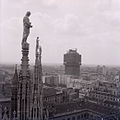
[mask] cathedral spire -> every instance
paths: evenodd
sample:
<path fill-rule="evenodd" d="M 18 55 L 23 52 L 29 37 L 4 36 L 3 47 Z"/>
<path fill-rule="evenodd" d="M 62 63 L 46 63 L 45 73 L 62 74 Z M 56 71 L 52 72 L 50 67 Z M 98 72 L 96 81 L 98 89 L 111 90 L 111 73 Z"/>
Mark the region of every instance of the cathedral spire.
<path fill-rule="evenodd" d="M 32 98 L 33 96 L 32 109 L 31 114 L 32 120 L 41 120 L 43 119 L 43 115 L 42 111 L 43 107 L 42 102 L 42 85 L 43 87 L 42 80 L 42 73 L 41 58 L 41 48 L 39 44 L 39 37 L 37 37 L 36 42 L 36 50 L 35 57 L 36 55 L 35 62 L 34 70 L 34 74 L 33 78 L 34 78 L 33 82 L 34 86 L 33 84 L 33 90 L 32 95 L 33 93 Z"/>
<path fill-rule="evenodd" d="M 17 63 L 15 66 L 15 72 L 17 75 Z"/>
<path fill-rule="evenodd" d="M 28 56 L 29 52 L 29 44 L 28 43 L 24 43 L 22 46 L 22 57 L 21 62 L 22 60 L 21 67 L 21 71 L 23 76 L 27 76 L 29 69 L 29 62 L 28 64 L 29 60 Z"/>
<path fill-rule="evenodd" d="M 29 67 L 29 60 L 28 56 L 29 52 L 29 44 L 26 42 L 25 41 L 22 45 L 22 55 L 21 64 L 21 68 L 19 74 L 18 90 L 18 114 L 17 112 L 18 116 L 18 119 L 21 120 L 25 120 L 29 119 L 30 115 L 29 110 L 30 112 L 30 98 L 31 90 L 30 92 L 31 84 L 31 77 Z"/>
<path fill-rule="evenodd" d="M 35 62 L 34 75 L 35 78 L 38 78 L 39 81 L 37 81 L 37 85 L 40 81 L 41 84 L 42 80 L 42 70 L 41 59 L 42 49 L 40 45 L 39 44 L 39 37 L 37 37 L 36 42 L 36 57 Z"/>
<path fill-rule="evenodd" d="M 11 93 L 12 91 L 11 102 L 11 117 L 13 118 L 14 115 L 13 114 L 14 111 L 17 112 L 17 95 L 18 91 L 17 93 L 18 89 L 17 86 L 18 88 L 18 78 L 17 65 L 15 65 L 15 71 L 12 81 L 12 86 Z M 14 116 L 17 117 L 17 114 Z"/>
<path fill-rule="evenodd" d="M 39 61 L 39 37 L 37 37 L 36 42 L 36 57 L 35 62 L 35 66 L 37 66 Z"/>
<path fill-rule="evenodd" d="M 25 17 L 23 19 L 24 30 L 23 32 L 22 47 L 22 52 L 21 67 L 19 74 L 18 90 L 18 109 L 17 113 L 18 117 L 19 120 L 28 120 L 30 117 L 30 104 L 31 88 L 31 77 L 29 67 L 29 60 L 28 56 L 29 52 L 29 43 L 27 43 L 27 39 L 29 35 L 30 31 L 31 26 L 32 27 L 28 17 L 30 16 L 30 12 L 27 12 Z"/>
<path fill-rule="evenodd" d="M 15 66 L 15 70 L 12 82 L 12 85 L 16 85 L 18 81 L 18 76 L 17 67 L 17 63 Z"/>

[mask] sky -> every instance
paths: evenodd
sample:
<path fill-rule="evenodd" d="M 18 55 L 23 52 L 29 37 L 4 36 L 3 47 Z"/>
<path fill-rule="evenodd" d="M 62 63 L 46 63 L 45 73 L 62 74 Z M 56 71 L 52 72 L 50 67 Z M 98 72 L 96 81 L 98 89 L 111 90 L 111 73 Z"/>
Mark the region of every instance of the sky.
<path fill-rule="evenodd" d="M 30 45 L 30 49 L 29 54 L 30 63 L 34 63 L 35 55 L 35 46 L 36 38 L 40 36 L 40 43 L 42 47 L 42 63 L 51 63 L 49 64 L 58 63 L 63 63 L 63 55 L 70 49 L 77 49 L 78 53 L 82 55 L 82 64 L 88 64 L 111 65 L 120 65 L 120 52 L 119 54 L 120 48 L 120 0 L 1 0 L 0 7 L 0 63 L 20 63 L 22 55 L 21 50 L 21 45 L 23 29 L 23 24 L 22 20 L 26 13 L 26 11 L 31 11 L 30 20 L 33 26 L 31 30 L 27 41 L 28 41 Z"/>

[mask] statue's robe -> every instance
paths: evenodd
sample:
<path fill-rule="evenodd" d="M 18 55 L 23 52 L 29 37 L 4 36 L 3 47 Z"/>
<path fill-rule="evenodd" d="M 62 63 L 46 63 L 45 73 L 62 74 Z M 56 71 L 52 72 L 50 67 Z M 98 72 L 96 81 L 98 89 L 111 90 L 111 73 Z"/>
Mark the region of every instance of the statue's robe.
<path fill-rule="evenodd" d="M 28 17 L 26 15 L 23 19 L 23 30 L 24 28 L 23 33 L 23 39 L 22 44 L 24 41 L 25 43 L 30 32 L 31 23 L 30 22 Z"/>

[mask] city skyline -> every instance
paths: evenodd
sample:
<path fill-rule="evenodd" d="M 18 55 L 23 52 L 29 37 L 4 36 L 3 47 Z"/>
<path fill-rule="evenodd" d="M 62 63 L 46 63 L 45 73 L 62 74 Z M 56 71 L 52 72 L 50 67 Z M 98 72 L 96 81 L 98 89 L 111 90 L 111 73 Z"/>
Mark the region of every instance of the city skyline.
<path fill-rule="evenodd" d="M 64 0 L 64 2 L 59 0 L 58 1 L 52 0 L 39 0 L 41 1 L 25 0 L 18 1 L 12 0 L 11 1 L 5 0 L 1 2 L 1 14 L 0 29 L 1 33 L 0 42 L 0 63 L 16 63 L 20 63 L 21 53 L 21 46 L 22 36 L 21 38 L 22 32 L 22 18 L 25 14 L 28 9 L 32 13 L 30 18 L 33 25 L 28 41 L 30 44 L 30 63 L 34 63 L 35 54 L 35 45 L 36 37 L 39 36 L 43 52 L 42 56 L 42 60 L 43 64 L 46 63 L 63 63 L 63 56 L 69 49 L 73 48 L 77 48 L 79 53 L 82 55 L 82 64 L 87 64 L 120 65 L 119 60 L 120 62 L 120 56 L 118 52 L 120 49 L 119 33 L 120 23 L 119 24 L 120 18 L 120 7 L 119 9 L 120 2 L 117 0 L 105 0 L 107 1 L 95 0 L 90 1 L 88 0 L 76 0 L 76 3 L 72 0 Z"/>

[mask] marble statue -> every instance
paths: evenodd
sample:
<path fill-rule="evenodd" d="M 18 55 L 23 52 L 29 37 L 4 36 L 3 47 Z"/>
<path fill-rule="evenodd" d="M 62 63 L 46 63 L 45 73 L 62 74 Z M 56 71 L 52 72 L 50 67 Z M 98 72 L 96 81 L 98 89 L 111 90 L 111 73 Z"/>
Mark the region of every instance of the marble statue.
<path fill-rule="evenodd" d="M 23 35 L 22 44 L 25 42 L 27 42 L 27 39 L 30 33 L 30 28 L 32 28 L 31 22 L 30 22 L 29 18 L 31 14 L 30 11 L 28 11 L 23 19 Z"/>

